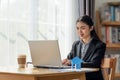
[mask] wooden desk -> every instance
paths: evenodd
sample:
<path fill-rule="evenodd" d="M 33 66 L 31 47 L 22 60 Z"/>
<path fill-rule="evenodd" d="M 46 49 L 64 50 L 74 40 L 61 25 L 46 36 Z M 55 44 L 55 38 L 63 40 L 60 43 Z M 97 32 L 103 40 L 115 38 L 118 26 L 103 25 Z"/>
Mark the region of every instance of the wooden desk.
<path fill-rule="evenodd" d="M 40 69 L 36 68 L 28 69 L 29 68 L 24 69 L 12 68 L 4 68 L 6 67 L 2 68 L 0 66 L 0 80 L 69 80 L 73 79 L 86 80 L 85 77 L 85 72 L 98 71 L 98 69 L 94 69 L 84 68 L 79 72 L 72 71 L 68 72 L 69 71 L 65 72 L 61 72 L 56 70 L 46 69 L 38 68 Z"/>

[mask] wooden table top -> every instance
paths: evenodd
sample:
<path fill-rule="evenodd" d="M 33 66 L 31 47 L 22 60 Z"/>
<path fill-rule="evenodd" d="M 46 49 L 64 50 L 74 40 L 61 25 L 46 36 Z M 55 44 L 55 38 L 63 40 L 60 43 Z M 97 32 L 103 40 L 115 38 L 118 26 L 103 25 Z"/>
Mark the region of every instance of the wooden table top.
<path fill-rule="evenodd" d="M 34 75 L 35 76 L 40 75 L 38 76 L 43 75 L 41 76 L 45 75 L 49 75 L 53 74 L 51 75 L 55 74 L 56 76 L 57 74 L 61 75 L 59 74 L 64 75 L 64 73 L 67 74 L 72 74 L 70 73 L 75 74 L 78 72 L 82 72 L 80 73 L 85 72 L 91 72 L 100 70 L 97 68 L 82 68 L 78 70 L 69 69 L 67 70 L 68 69 L 65 70 L 61 69 L 63 70 L 57 69 L 50 69 L 36 68 L 22 68 L 8 67 L 0 67 L 0 75 L 1 73 L 4 74 L 13 74 L 26 75 Z"/>

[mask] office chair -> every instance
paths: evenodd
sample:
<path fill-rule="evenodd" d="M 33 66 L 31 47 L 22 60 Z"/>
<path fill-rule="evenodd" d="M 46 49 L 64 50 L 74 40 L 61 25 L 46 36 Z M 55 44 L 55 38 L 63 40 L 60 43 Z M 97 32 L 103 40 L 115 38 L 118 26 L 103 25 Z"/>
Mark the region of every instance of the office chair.
<path fill-rule="evenodd" d="M 116 58 L 114 57 L 110 58 L 104 58 L 102 62 L 101 66 L 103 73 L 104 80 L 114 80 L 115 73 L 116 65 Z"/>

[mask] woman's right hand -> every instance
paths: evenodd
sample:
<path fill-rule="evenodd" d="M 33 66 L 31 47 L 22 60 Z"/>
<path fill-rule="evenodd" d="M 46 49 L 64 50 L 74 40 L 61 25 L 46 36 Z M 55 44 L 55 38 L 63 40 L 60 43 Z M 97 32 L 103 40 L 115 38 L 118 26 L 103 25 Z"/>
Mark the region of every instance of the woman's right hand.
<path fill-rule="evenodd" d="M 71 61 L 70 60 L 66 58 L 67 59 L 63 59 L 62 64 L 65 65 L 71 65 Z"/>

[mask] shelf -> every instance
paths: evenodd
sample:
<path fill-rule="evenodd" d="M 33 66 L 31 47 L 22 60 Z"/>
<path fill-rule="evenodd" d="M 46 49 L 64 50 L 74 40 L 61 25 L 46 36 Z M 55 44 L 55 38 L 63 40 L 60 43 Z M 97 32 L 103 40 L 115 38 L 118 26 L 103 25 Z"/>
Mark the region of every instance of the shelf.
<path fill-rule="evenodd" d="M 105 26 L 120 26 L 120 22 L 118 21 L 113 21 L 115 22 L 109 21 L 106 21 L 102 22 L 102 25 Z"/>
<path fill-rule="evenodd" d="M 115 73 L 115 78 L 120 78 L 120 73 Z"/>
<path fill-rule="evenodd" d="M 109 5 L 115 6 L 119 6 L 120 4 L 120 2 L 108 2 Z"/>
<path fill-rule="evenodd" d="M 102 41 L 103 36 L 102 38 L 103 34 L 102 33 L 102 27 L 111 27 L 109 26 L 114 27 L 120 27 L 120 21 L 102 21 L 101 23 L 100 18 L 100 12 L 98 11 L 96 11 L 96 23 L 98 36 L 99 36 Z M 120 48 L 120 43 L 106 43 L 106 47 L 109 51 L 109 49 L 112 50 L 119 50 Z M 118 5 L 118 3 L 114 3 L 115 4 L 113 5 Z M 111 3 L 108 4 L 113 4 L 113 2 Z M 120 4 L 120 3 L 119 2 L 119 4 Z"/>
<path fill-rule="evenodd" d="M 107 48 L 120 48 L 120 44 L 115 44 L 109 43 L 108 45 L 107 43 Z"/>

